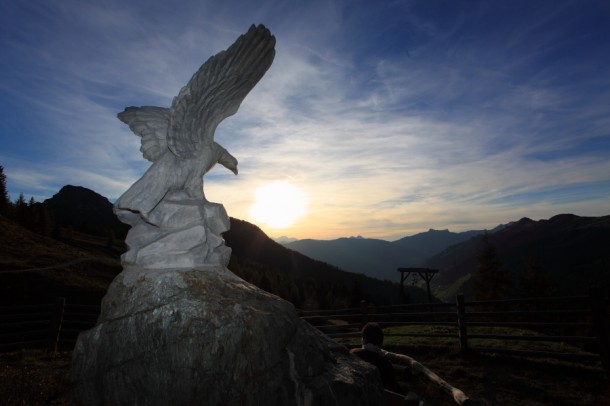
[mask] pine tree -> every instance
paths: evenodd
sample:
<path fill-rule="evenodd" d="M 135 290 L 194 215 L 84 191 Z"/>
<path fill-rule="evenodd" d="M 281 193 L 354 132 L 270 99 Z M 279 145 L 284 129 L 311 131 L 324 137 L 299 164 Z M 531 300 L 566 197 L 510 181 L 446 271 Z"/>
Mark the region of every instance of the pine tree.
<path fill-rule="evenodd" d="M 520 274 L 519 283 L 521 290 L 525 297 L 542 297 L 551 296 L 554 292 L 549 275 L 545 271 L 534 256 L 529 256 L 525 271 Z"/>
<path fill-rule="evenodd" d="M 53 217 L 47 207 L 42 205 L 37 205 L 35 209 L 37 213 L 37 229 L 36 229 L 38 233 L 47 236 L 52 236 L 54 229 L 54 222 Z"/>
<path fill-rule="evenodd" d="M 24 195 L 21 193 L 14 203 L 14 213 L 16 221 L 22 226 L 27 227 L 29 218 L 29 213 L 28 206 L 25 199 Z"/>
<path fill-rule="evenodd" d="M 23 193 L 20 193 L 19 197 L 15 200 L 14 204 L 18 207 L 20 206 L 22 207 L 26 207 L 27 205 Z"/>
<path fill-rule="evenodd" d="M 7 216 L 11 205 L 10 199 L 8 193 L 6 186 L 6 177 L 4 173 L 4 169 L 2 165 L 0 165 L 0 215 Z"/>
<path fill-rule="evenodd" d="M 361 285 L 359 280 L 358 279 L 354 279 L 352 288 L 351 290 L 349 299 L 351 308 L 352 307 L 359 307 L 360 305 L 361 300 L 363 300 L 363 293 Z"/>
<path fill-rule="evenodd" d="M 263 274 L 257 286 L 261 289 L 267 291 L 267 292 L 271 292 L 272 290 L 272 285 L 270 280 L 267 275 Z"/>
<path fill-rule="evenodd" d="M 479 253 L 478 261 L 478 265 L 472 275 L 474 287 L 474 291 L 475 299 L 480 300 L 494 300 L 508 296 L 511 284 L 507 273 L 503 271 L 501 262 L 498 260 L 495 247 L 491 242 L 487 234 L 482 237 L 482 247 Z"/>

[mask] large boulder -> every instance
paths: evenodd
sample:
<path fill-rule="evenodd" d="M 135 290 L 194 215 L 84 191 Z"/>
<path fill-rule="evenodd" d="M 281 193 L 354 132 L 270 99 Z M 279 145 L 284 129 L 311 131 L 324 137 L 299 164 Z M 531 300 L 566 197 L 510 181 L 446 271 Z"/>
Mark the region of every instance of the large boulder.
<path fill-rule="evenodd" d="M 80 405 L 295 405 L 377 405 L 382 403 L 383 388 L 376 369 L 364 363 L 299 318 L 291 304 L 240 279 L 224 268 L 161 270 L 145 270 L 133 267 L 125 270 L 113 281 L 102 303 L 102 312 L 96 326 L 80 335 L 73 354 L 72 373 L 73 404 Z"/>

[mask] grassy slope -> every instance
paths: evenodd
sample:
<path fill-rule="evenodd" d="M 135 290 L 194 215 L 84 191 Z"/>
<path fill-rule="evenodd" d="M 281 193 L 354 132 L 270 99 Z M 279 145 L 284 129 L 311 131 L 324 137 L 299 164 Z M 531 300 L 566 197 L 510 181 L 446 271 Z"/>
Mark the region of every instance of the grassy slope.
<path fill-rule="evenodd" d="M 54 297 L 63 296 L 71 303 L 98 303 L 112 280 L 121 270 L 119 258 L 120 248 L 107 249 L 103 240 L 75 232 L 70 245 L 30 232 L 0 216 L 0 304 L 43 302 L 53 301 Z"/>
<path fill-rule="evenodd" d="M 463 358 L 454 350 L 422 350 L 412 346 L 393 347 L 391 338 L 386 349 L 412 356 L 451 384 L 487 405 L 546 405 L 550 404 L 573 405 L 610 405 L 610 382 L 607 374 L 597 367 L 571 363 L 532 361 L 508 357 L 478 356 Z M 74 302 L 83 303 L 87 300 L 99 301 L 110 281 L 120 269 L 118 254 L 120 250 L 107 250 L 104 241 L 76 233 L 70 245 L 28 232 L 0 217 L 0 294 L 5 301 L 11 296 L 30 295 L 30 299 L 60 294 L 75 297 Z M 0 354 L 0 403 L 8 405 L 68 405 L 69 401 L 70 352 L 51 354 L 38 350 L 25 350 Z M 397 367 L 398 378 L 404 386 L 423 396 L 430 405 L 454 405 L 447 395 L 441 393 L 437 387 L 418 377 L 409 376 L 403 367 Z M 94 258 L 90 261 L 59 269 L 21 273 L 6 273 L 10 270 L 28 269 L 60 264 L 81 258 Z"/>

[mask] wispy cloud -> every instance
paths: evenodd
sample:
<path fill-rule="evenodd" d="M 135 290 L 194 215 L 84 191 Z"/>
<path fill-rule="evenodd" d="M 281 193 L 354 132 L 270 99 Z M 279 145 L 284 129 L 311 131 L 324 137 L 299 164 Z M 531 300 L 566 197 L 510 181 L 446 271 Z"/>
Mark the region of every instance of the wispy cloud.
<path fill-rule="evenodd" d="M 569 2 L 545 2 L 525 6 L 459 2 L 449 5 L 426 1 L 384 3 L 319 1 L 309 4 L 270 1 L 254 4 L 238 1 L 216 2 L 186 1 L 171 7 L 160 1 L 127 3 L 75 1 L 39 5 L 26 1 L 3 6 L 1 45 L 13 63 L 0 63 L 2 103 L 20 114 L 0 124 L 2 147 L 0 158 L 8 176 L 10 192 L 39 196 L 50 195 L 65 183 L 80 184 L 114 199 L 144 172 L 149 164 L 140 156 L 138 140 L 115 116 L 128 105 L 167 105 L 206 58 L 228 46 L 254 22 L 264 22 L 278 38 L 276 60 L 267 74 L 246 99 L 237 114 L 219 125 L 215 138 L 240 160 L 240 176 L 215 168 L 206 178 L 206 193 L 211 200 L 222 202 L 233 216 L 252 221 L 248 215 L 256 187 L 276 179 L 293 181 L 308 194 L 309 215 L 292 229 L 268 231 L 302 237 L 327 238 L 358 234 L 392 239 L 432 227 L 458 230 L 489 227 L 524 216 L 543 217 L 566 211 L 602 215 L 608 203 L 609 155 L 610 80 L 606 73 L 610 63 L 610 45 L 601 39 L 610 31 L 601 22 L 610 12 L 596 1 L 582 7 Z M 19 138 L 8 134 L 19 127 Z"/>

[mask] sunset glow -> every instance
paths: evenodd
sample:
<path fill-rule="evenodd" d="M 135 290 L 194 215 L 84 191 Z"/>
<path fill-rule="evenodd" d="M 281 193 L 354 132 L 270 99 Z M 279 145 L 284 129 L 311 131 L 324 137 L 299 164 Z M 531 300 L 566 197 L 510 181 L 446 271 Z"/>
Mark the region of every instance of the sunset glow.
<path fill-rule="evenodd" d="M 257 189 L 255 193 L 255 204 L 250 208 L 250 213 L 254 220 L 270 228 L 284 228 L 292 225 L 306 213 L 306 199 L 304 193 L 297 187 L 289 183 L 283 182 L 275 182 L 263 186 Z"/>
<path fill-rule="evenodd" d="M 415 0 L 386 2 L 337 0 L 304 2 L 224 0 L 182 0 L 178 8 L 161 1 L 86 1 L 66 0 L 50 2 L 8 1 L 0 6 L 1 50 L 0 100 L 4 101 L 0 123 L 0 164 L 4 167 L 10 199 L 45 201 L 66 185 L 85 186 L 114 202 L 151 167 L 140 151 L 141 139 L 116 118 L 126 107 L 151 105 L 169 108 L 178 92 L 207 59 L 228 47 L 253 24 L 263 23 L 277 39 L 274 63 L 232 116 L 220 122 L 213 137 L 239 161 L 238 177 L 218 164 L 204 176 L 205 198 L 224 206 L 229 216 L 253 223 L 273 237 L 328 239 L 355 236 L 393 240 L 434 228 L 460 231 L 488 229 L 527 217 L 539 221 L 563 212 L 584 216 L 607 216 L 610 205 L 610 82 L 607 75 L 610 64 L 610 8 L 607 1 L 544 0 L 521 2 Z"/>

